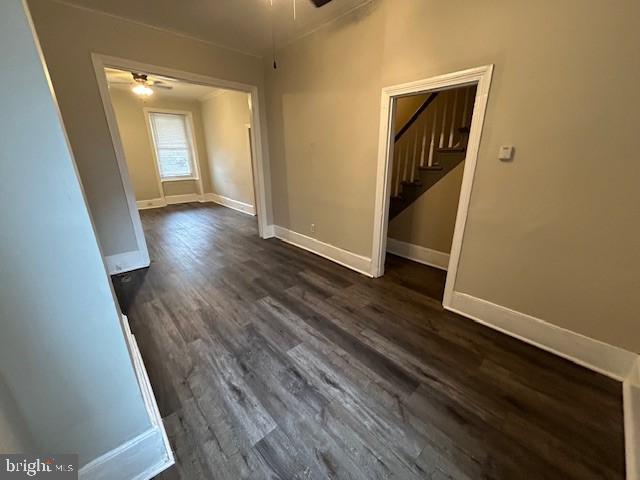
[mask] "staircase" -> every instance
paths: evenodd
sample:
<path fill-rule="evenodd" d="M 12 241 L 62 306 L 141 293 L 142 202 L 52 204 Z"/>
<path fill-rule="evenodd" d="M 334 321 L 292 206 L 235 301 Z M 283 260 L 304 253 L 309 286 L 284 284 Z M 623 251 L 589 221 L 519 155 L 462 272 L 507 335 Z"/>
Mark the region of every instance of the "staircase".
<path fill-rule="evenodd" d="M 446 91 L 431 93 L 423 103 L 396 134 L 394 146 L 394 159 L 392 169 L 391 198 L 389 216 L 390 220 L 398 215 L 445 176 L 465 159 L 475 96 L 475 85 Z"/>

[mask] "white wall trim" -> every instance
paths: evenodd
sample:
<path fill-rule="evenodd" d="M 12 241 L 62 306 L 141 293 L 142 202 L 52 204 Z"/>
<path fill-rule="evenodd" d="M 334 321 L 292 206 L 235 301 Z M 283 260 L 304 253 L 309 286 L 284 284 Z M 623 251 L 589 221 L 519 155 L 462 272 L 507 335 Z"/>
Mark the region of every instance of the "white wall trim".
<path fill-rule="evenodd" d="M 247 203 L 242 202 L 220 195 L 213 193 L 208 193 L 204 195 L 205 200 L 210 201 L 247 214 L 254 216 L 256 215 L 256 210 L 254 206 Z"/>
<path fill-rule="evenodd" d="M 282 227 L 274 225 L 274 236 L 283 241 L 328 259 L 345 267 L 349 268 L 367 276 L 371 276 L 371 259 L 323 242 L 318 240 Z"/>
<path fill-rule="evenodd" d="M 472 296 L 464 293 L 454 292 L 450 304 L 445 304 L 445 308 L 476 321 L 482 324 L 528 343 L 619 381 L 623 381 L 629 377 L 638 358 L 637 354 L 608 344 L 552 324 L 540 319 Z"/>
<path fill-rule="evenodd" d="M 448 267 L 450 255 L 447 253 L 402 241 L 388 237 L 387 242 L 386 251 L 401 257 L 423 264 L 446 271 Z"/>
<path fill-rule="evenodd" d="M 256 211 L 255 206 L 226 197 L 212 193 L 206 193 L 202 195 L 196 194 L 190 194 L 167 196 L 163 198 L 159 198 L 137 201 L 137 209 L 142 210 L 160 208 L 170 205 L 185 203 L 200 202 L 211 202 L 254 216 L 256 215 Z M 265 234 L 262 238 L 269 238 L 273 237 L 273 229 L 270 224 L 265 230 Z"/>
<path fill-rule="evenodd" d="M 630 374 L 625 380 L 623 384 L 624 416 L 625 440 L 627 480 L 640 480 L 640 357 L 636 362 L 635 366 Z"/>
<path fill-rule="evenodd" d="M 164 447 L 161 433 L 159 427 L 152 427 L 141 434 L 83 466 L 79 471 L 79 478 L 83 480 L 110 480 L 114 478 L 120 478 L 148 480 L 173 464 L 173 461 L 169 462 L 168 457 L 162 454 Z"/>
<path fill-rule="evenodd" d="M 163 198 L 157 198 L 153 199 L 143 200 L 136 201 L 138 210 L 143 210 L 155 208 L 160 208 L 166 206 L 166 200 Z"/>
<path fill-rule="evenodd" d="M 203 195 L 195 193 L 190 194 L 172 195 L 163 197 L 165 198 L 166 205 L 171 205 L 184 203 L 203 202 L 205 201 Z"/>
<path fill-rule="evenodd" d="M 202 43 L 211 45 L 218 48 L 244 55 L 261 59 L 264 57 L 257 53 L 243 50 L 195 36 L 187 34 L 181 31 L 159 26 L 107 12 L 83 5 L 79 5 L 65 0 L 52 0 L 56 3 L 72 8 L 89 12 L 95 14 L 113 18 L 131 24 L 148 28 L 173 35 Z"/>
<path fill-rule="evenodd" d="M 109 275 L 112 275 L 120 273 L 148 267 L 150 265 L 150 261 L 148 255 L 144 255 L 141 251 L 137 250 L 111 255 L 104 258 Z"/>
<path fill-rule="evenodd" d="M 127 317 L 122 315 L 122 324 L 137 380 L 139 384 L 151 426 L 148 430 L 88 463 L 79 470 L 79 478 L 83 480 L 110 480 L 116 478 L 139 480 L 149 480 L 175 463 L 175 461 L 142 359 L 137 343 L 129 327 Z"/>
<path fill-rule="evenodd" d="M 148 266 L 150 262 L 148 250 L 140 216 L 138 211 L 134 192 L 130 178 L 122 141 L 109 91 L 108 83 L 104 69 L 105 65 L 97 57 L 93 59 L 94 70 L 98 81 L 98 88 L 103 105 L 108 126 L 111 136 L 118 167 L 124 190 L 128 208 L 136 239 L 137 248 L 142 259 L 142 263 Z M 112 255 L 105 258 L 105 262 L 109 265 L 110 258 L 117 255 Z M 109 273 L 112 273 L 110 267 L 108 266 Z"/>
<path fill-rule="evenodd" d="M 265 235 L 263 238 L 267 239 L 270 238 L 274 238 L 275 236 L 275 226 L 273 225 L 268 225 L 265 230 Z"/>
<path fill-rule="evenodd" d="M 395 116 L 395 99 L 407 95 L 470 85 L 477 85 L 474 107 L 456 219 L 444 296 L 445 303 L 450 302 L 455 283 L 463 240 L 481 136 L 493 70 L 493 64 L 438 76 L 413 82 L 383 88 L 381 96 L 381 106 L 376 189 L 372 251 L 372 276 L 377 277 L 384 275 L 384 264 L 386 249 L 392 165 L 394 142 L 393 124 Z"/>

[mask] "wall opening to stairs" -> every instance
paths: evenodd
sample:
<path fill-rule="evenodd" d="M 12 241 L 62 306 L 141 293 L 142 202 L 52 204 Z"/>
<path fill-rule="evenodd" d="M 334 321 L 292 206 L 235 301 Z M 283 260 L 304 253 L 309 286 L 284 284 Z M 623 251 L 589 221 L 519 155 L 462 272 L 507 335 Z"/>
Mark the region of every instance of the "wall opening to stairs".
<path fill-rule="evenodd" d="M 392 167 L 387 244 L 386 252 L 442 270 L 447 270 L 455 225 L 475 97 L 477 88 L 475 84 L 395 98 L 395 115 L 393 120 L 394 150 Z"/>
<path fill-rule="evenodd" d="M 443 302 L 446 305 L 453 292 L 462 243 L 493 66 L 489 65 L 386 88 L 382 92 L 380 135 L 371 276 L 378 277 L 384 274 L 387 252 L 443 270 L 447 271 Z"/>

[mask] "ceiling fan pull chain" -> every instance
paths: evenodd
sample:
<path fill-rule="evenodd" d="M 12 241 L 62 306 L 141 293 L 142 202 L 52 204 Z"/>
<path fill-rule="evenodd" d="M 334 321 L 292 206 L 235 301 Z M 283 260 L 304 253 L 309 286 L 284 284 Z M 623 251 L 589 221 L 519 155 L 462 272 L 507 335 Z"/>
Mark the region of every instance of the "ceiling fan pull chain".
<path fill-rule="evenodd" d="M 273 66 L 274 70 L 277 70 L 276 49 L 275 39 L 274 24 L 273 1 L 274 0 L 270 0 L 270 8 L 271 32 L 272 48 L 273 62 Z"/>

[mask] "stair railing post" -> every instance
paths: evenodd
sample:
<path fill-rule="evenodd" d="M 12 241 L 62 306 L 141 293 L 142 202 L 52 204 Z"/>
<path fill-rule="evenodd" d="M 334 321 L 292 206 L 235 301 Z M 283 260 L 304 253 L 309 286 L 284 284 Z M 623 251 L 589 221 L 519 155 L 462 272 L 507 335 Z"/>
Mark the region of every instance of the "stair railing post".
<path fill-rule="evenodd" d="M 458 92 L 456 88 L 453 93 L 453 102 L 452 115 L 450 127 L 448 146 L 450 149 L 453 145 L 455 128 L 456 114 L 458 98 Z"/>
<path fill-rule="evenodd" d="M 439 107 L 437 104 L 434 113 L 434 117 L 432 125 L 429 152 L 428 161 L 427 165 L 432 167 L 433 163 L 433 158 L 435 146 L 435 141 L 436 131 L 438 119 L 438 111 Z"/>
<path fill-rule="evenodd" d="M 413 182 L 416 177 L 415 173 L 416 171 L 417 148 L 418 144 L 418 130 L 416 127 L 415 131 L 413 149 L 413 153 L 411 163 L 411 172 L 410 181 Z"/>
<path fill-rule="evenodd" d="M 444 148 L 444 139 L 446 127 L 447 117 L 448 96 L 448 92 L 444 92 L 443 112 L 441 128 L 440 129 L 439 148 Z"/>
<path fill-rule="evenodd" d="M 425 119 L 422 138 L 421 147 L 420 159 L 419 166 L 422 167 L 424 166 L 425 157 L 426 149 L 426 145 L 427 133 L 428 123 Z"/>

